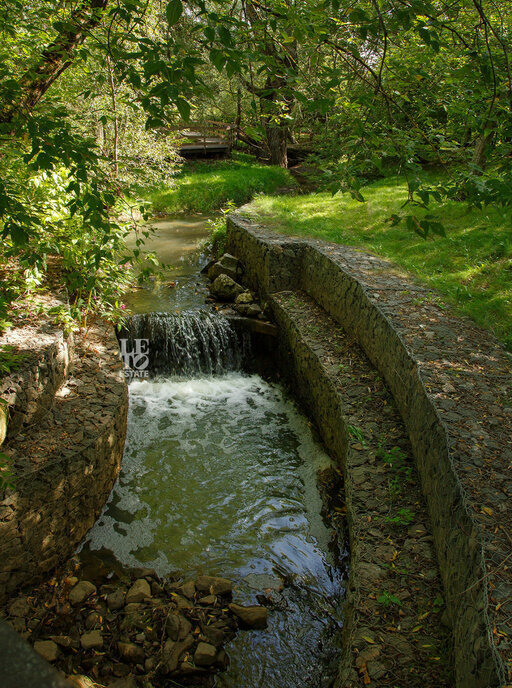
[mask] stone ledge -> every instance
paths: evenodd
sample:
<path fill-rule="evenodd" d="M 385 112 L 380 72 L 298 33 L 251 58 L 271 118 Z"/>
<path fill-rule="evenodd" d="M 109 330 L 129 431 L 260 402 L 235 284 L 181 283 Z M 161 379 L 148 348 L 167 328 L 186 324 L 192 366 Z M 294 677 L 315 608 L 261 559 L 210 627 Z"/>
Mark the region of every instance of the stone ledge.
<path fill-rule="evenodd" d="M 510 358 L 489 333 L 479 330 L 471 321 L 451 315 L 433 292 L 397 275 L 389 263 L 350 248 L 318 241 L 288 238 L 266 231 L 262 225 L 236 214 L 228 219 L 228 250 L 244 262 L 248 286 L 266 296 L 279 291 L 302 289 L 354 338 L 389 384 L 409 434 L 429 511 L 449 614 L 453 628 L 457 685 L 461 688 L 477 688 L 505 685 L 511 656 L 507 623 L 512 587 L 512 566 L 507 566 L 511 541 L 507 529 L 512 520 L 512 482 L 508 474 L 512 431 Z M 492 397 L 497 387 L 501 400 Z"/>
<path fill-rule="evenodd" d="M 403 424 L 386 385 L 357 345 L 323 310 L 301 292 L 278 292 L 269 298 L 280 332 L 280 369 L 319 427 L 330 451 L 343 465 L 344 491 L 350 539 L 350 576 L 347 588 L 343 629 L 342 657 L 336 686 L 340 688 L 362 688 L 367 685 L 427 686 L 450 687 L 449 634 L 444 626 L 439 602 L 442 587 L 433 549 L 430 525 L 417 474 L 412 467 L 412 450 Z M 402 463 L 399 469 L 390 467 L 382 457 L 399 450 Z M 411 522 L 395 523 L 399 508 L 406 509 Z M 395 479 L 397 494 L 389 490 L 389 482 Z M 387 606 L 378 600 L 382 594 L 387 595 Z"/>
<path fill-rule="evenodd" d="M 11 459 L 15 485 L 0 503 L 0 597 L 10 594 L 19 586 L 37 581 L 71 554 L 99 515 L 116 479 L 123 453 L 128 405 L 128 394 L 116 336 L 110 325 L 97 321 L 90 327 L 86 340 L 77 342 L 73 372 L 58 389 L 52 406 L 37 425 L 33 424 L 5 443 L 3 450 Z"/>

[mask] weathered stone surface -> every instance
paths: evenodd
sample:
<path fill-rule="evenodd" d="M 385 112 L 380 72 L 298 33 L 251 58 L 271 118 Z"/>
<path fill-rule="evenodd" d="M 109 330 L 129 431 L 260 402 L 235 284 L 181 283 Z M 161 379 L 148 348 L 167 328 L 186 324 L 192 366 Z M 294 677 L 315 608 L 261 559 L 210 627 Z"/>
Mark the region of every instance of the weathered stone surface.
<path fill-rule="evenodd" d="M 120 590 L 116 590 L 107 596 L 107 605 L 109 609 L 114 611 L 120 609 L 124 606 L 125 602 L 125 595 L 124 591 Z"/>
<path fill-rule="evenodd" d="M 235 304 L 252 304 L 254 301 L 254 297 L 250 291 L 245 291 L 237 296 L 235 300 Z"/>
<path fill-rule="evenodd" d="M 208 595 L 199 599 L 199 604 L 206 606 L 214 605 L 216 601 L 216 596 L 214 595 Z"/>
<path fill-rule="evenodd" d="M 86 617 L 85 624 L 86 629 L 89 630 L 93 629 L 97 626 L 102 623 L 102 615 L 97 611 L 92 612 Z"/>
<path fill-rule="evenodd" d="M 152 596 L 150 586 L 148 582 L 145 578 L 141 578 L 135 581 L 135 582 L 128 591 L 126 595 L 126 604 L 135 603 L 139 603 Z"/>
<path fill-rule="evenodd" d="M 227 595 L 232 593 L 233 584 L 230 580 L 222 578 L 203 575 L 198 577 L 195 582 L 196 587 L 198 591 L 215 595 Z"/>
<path fill-rule="evenodd" d="M 235 303 L 233 307 L 236 311 L 245 317 L 254 318 L 258 317 L 262 313 L 262 309 L 258 304 L 254 303 L 244 304 L 246 303 Z"/>
<path fill-rule="evenodd" d="M 192 624 L 183 616 L 179 614 L 169 614 L 166 621 L 166 632 L 169 639 L 173 641 L 179 641 L 184 640 L 187 635 L 192 631 Z"/>
<path fill-rule="evenodd" d="M 69 600 L 72 605 L 77 605 L 82 603 L 89 597 L 93 594 L 96 593 L 97 589 L 95 585 L 89 581 L 79 581 L 71 590 L 69 594 Z"/>
<path fill-rule="evenodd" d="M 112 682 L 108 684 L 108 688 L 139 688 L 136 679 L 132 676 L 127 676 L 116 679 Z"/>
<path fill-rule="evenodd" d="M 267 627 L 268 617 L 268 612 L 267 608 L 260 606 L 243 606 L 232 603 L 229 604 L 229 608 L 247 628 L 256 629 L 263 629 Z"/>
<path fill-rule="evenodd" d="M 84 650 L 97 649 L 101 649 L 103 646 L 103 638 L 102 633 L 98 630 L 93 630 L 81 635 L 80 642 L 81 645 Z"/>
<path fill-rule="evenodd" d="M 219 300 L 228 302 L 232 301 L 245 290 L 240 285 L 227 275 L 220 274 L 209 287 L 210 293 Z"/>
<path fill-rule="evenodd" d="M 203 633 L 206 638 L 210 644 L 220 647 L 224 643 L 225 639 L 225 634 L 222 629 L 210 626 L 203 626 Z"/>
<path fill-rule="evenodd" d="M 239 260 L 233 256 L 226 253 L 215 263 L 208 269 L 208 278 L 213 281 L 219 276 L 223 274 L 228 276 L 235 281 L 242 275 L 242 268 Z"/>
<path fill-rule="evenodd" d="M 212 665 L 215 661 L 217 652 L 217 648 L 213 645 L 201 641 L 198 645 L 194 654 L 194 663 L 198 666 L 208 666 Z"/>
<path fill-rule="evenodd" d="M 41 640 L 34 643 L 34 650 L 48 662 L 53 662 L 57 660 L 59 656 L 60 652 L 58 647 L 56 643 L 50 640 Z"/>
<path fill-rule="evenodd" d="M 192 600 L 194 597 L 196 591 L 194 582 L 195 581 L 191 580 L 178 587 L 177 590 L 180 594 L 188 599 Z"/>
<path fill-rule="evenodd" d="M 162 654 L 162 662 L 167 673 L 170 673 L 176 670 L 180 657 L 189 649 L 194 645 L 194 640 L 192 635 L 188 635 L 183 641 L 178 642 L 174 642 L 170 640 L 166 641 Z"/>
<path fill-rule="evenodd" d="M 123 451 L 128 403 L 127 388 L 119 355 L 119 346 L 113 328 L 99 321 L 92 322 L 85 342 L 78 336 L 65 338 L 59 329 L 41 318 L 36 327 L 28 328 L 24 336 L 33 357 L 16 376 L 3 379 L 0 385 L 0 397 L 6 397 L 13 414 L 9 424 L 9 432 L 2 449 L 9 457 L 14 468 L 15 488 L 0 503 L 0 559 L 5 577 L 0 576 L 0 599 L 12 594 L 18 587 L 36 582 L 69 557 L 94 523 L 109 495 L 118 472 Z M 23 333 L 14 327 L 9 336 L 22 337 Z M 12 385 L 15 390 L 12 397 L 6 392 Z"/>
<path fill-rule="evenodd" d="M 117 642 L 117 647 L 120 655 L 123 661 L 133 664 L 144 664 L 145 654 L 143 648 L 133 643 L 125 642 Z"/>
<path fill-rule="evenodd" d="M 8 609 L 10 615 L 14 617 L 23 617 L 27 615 L 30 611 L 30 607 L 25 597 L 18 597 L 9 604 Z"/>

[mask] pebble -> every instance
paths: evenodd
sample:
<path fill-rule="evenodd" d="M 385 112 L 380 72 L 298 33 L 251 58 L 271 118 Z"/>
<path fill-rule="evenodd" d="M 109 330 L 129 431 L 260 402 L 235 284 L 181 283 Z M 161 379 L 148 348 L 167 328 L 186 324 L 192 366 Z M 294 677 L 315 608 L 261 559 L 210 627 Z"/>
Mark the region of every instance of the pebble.
<path fill-rule="evenodd" d="M 141 578 L 136 581 L 128 591 L 126 595 L 126 604 L 135 603 L 139 603 L 152 596 L 151 591 L 149 584 L 146 579 Z"/>
<path fill-rule="evenodd" d="M 94 630 L 83 634 L 80 639 L 81 646 L 84 650 L 99 649 L 103 647 L 103 636 L 99 630 Z"/>
<path fill-rule="evenodd" d="M 194 581 L 188 581 L 178 588 L 177 587 L 177 592 L 178 592 L 185 597 L 191 600 L 193 599 L 196 591 L 196 589 Z"/>
<path fill-rule="evenodd" d="M 10 615 L 14 617 L 26 617 L 30 611 L 30 607 L 25 597 L 19 597 L 9 604 L 8 609 Z"/>
<path fill-rule="evenodd" d="M 216 600 L 216 596 L 212 594 L 199 599 L 199 604 L 203 605 L 204 606 L 211 606 L 215 604 Z"/>
<path fill-rule="evenodd" d="M 137 645 L 133 643 L 123 642 L 118 642 L 117 647 L 120 655 L 123 660 L 132 664 L 144 664 L 145 658 L 145 654 L 143 649 Z"/>
<path fill-rule="evenodd" d="M 92 630 L 94 627 L 102 622 L 102 617 L 100 613 L 96 612 L 91 612 L 87 617 L 85 621 L 85 628 L 88 630 Z"/>
<path fill-rule="evenodd" d="M 51 640 L 42 640 L 34 642 L 34 648 L 36 652 L 48 662 L 53 662 L 57 660 L 60 654 L 60 650 L 55 642 Z"/>
<path fill-rule="evenodd" d="M 194 583 L 198 591 L 209 593 L 215 595 L 227 595 L 232 593 L 233 584 L 230 580 L 218 577 L 206 576 L 199 576 Z"/>
<path fill-rule="evenodd" d="M 75 606 L 84 602 L 90 595 L 94 594 L 97 590 L 96 586 L 92 583 L 88 581 L 81 581 L 73 587 L 69 593 L 69 600 L 72 605 Z"/>
<path fill-rule="evenodd" d="M 114 611 L 120 609 L 124 606 L 125 600 L 125 593 L 121 590 L 117 590 L 107 595 L 107 605 L 109 609 Z"/>
<path fill-rule="evenodd" d="M 268 612 L 267 608 L 260 606 L 249 606 L 245 607 L 237 604 L 232 603 L 228 605 L 230 610 L 239 618 L 246 627 L 253 629 L 263 629 L 267 627 Z"/>
<path fill-rule="evenodd" d="M 198 645 L 194 654 L 194 663 L 198 666 L 209 666 L 215 662 L 217 652 L 217 648 L 213 645 L 201 641 Z"/>

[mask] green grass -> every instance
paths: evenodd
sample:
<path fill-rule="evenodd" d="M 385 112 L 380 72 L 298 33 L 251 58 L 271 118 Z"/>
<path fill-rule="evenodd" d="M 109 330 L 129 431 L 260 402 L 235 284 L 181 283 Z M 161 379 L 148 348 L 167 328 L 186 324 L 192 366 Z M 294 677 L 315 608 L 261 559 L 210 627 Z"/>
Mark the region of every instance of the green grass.
<path fill-rule="evenodd" d="M 425 240 L 406 229 L 403 223 L 392 228 L 386 220 L 391 214 L 400 212 L 400 207 L 407 197 L 404 180 L 388 178 L 369 185 L 362 190 L 367 202 L 361 203 L 353 200 L 347 195 L 313 194 L 301 196 L 257 197 L 249 207 L 272 229 L 295 235 L 307 236 L 358 247 L 374 254 L 388 258 L 429 286 L 436 289 L 479 325 L 492 331 L 512 351 L 512 210 L 495 207 L 468 210 L 464 203 L 450 202 L 434 205 L 433 209 L 440 217 L 446 229 L 447 236 Z"/>
<path fill-rule="evenodd" d="M 171 214 L 182 212 L 193 212 L 208 213 L 218 210 L 231 201 L 238 206 L 246 203 L 260 193 L 272 194 L 280 187 L 295 187 L 295 181 L 288 171 L 281 168 L 259 164 L 250 156 L 236 153 L 232 160 L 187 163 L 176 177 L 174 188 L 164 187 L 143 191 L 143 196 L 151 201 L 154 212 Z"/>

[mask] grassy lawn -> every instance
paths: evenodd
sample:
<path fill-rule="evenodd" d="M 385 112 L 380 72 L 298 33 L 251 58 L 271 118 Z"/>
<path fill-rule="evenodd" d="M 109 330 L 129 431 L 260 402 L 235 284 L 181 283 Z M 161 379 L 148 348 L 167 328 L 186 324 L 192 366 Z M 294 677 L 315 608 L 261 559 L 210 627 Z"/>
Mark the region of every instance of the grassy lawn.
<path fill-rule="evenodd" d="M 175 186 L 142 190 L 142 196 L 151 201 L 154 211 L 161 213 L 195 212 L 208 213 L 218 210 L 230 201 L 237 205 L 248 203 L 256 194 L 263 193 L 271 194 L 281 187 L 295 187 L 295 181 L 287 170 L 258 163 L 251 156 L 235 153 L 232 160 L 187 162 L 175 179 Z"/>
<path fill-rule="evenodd" d="M 512 209 L 490 207 L 483 210 L 468 210 L 464 203 L 448 202 L 433 208 L 442 219 L 448 236 L 425 240 L 405 228 L 402 224 L 392 228 L 386 220 L 392 213 L 397 213 L 407 197 L 404 181 L 390 178 L 371 184 L 362 190 L 367 202 L 361 203 L 353 200 L 347 195 L 313 194 L 301 196 L 259 197 L 251 203 L 251 213 L 257 213 L 271 229 L 295 235 L 307 236 L 359 247 L 364 250 L 389 259 L 444 295 L 452 303 L 481 326 L 493 332 L 512 351 Z"/>

